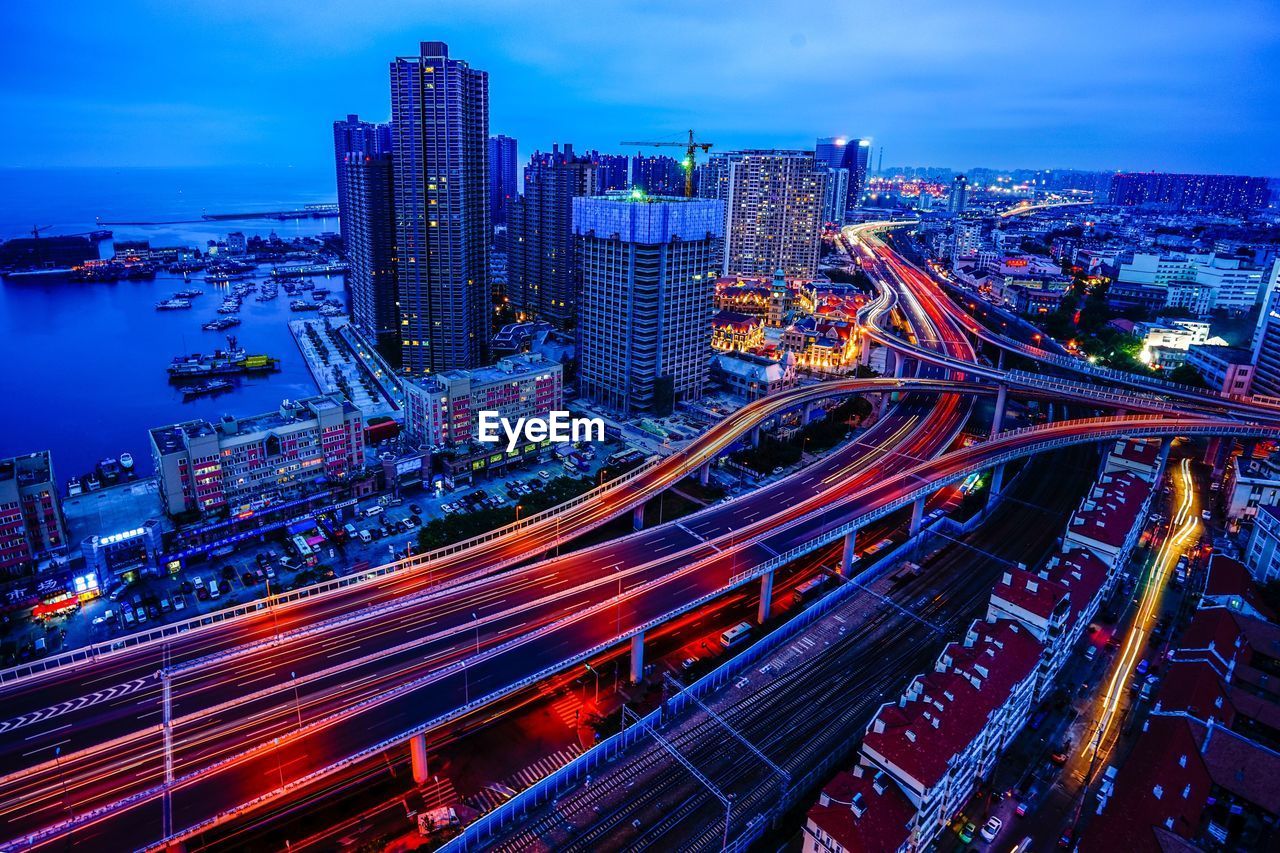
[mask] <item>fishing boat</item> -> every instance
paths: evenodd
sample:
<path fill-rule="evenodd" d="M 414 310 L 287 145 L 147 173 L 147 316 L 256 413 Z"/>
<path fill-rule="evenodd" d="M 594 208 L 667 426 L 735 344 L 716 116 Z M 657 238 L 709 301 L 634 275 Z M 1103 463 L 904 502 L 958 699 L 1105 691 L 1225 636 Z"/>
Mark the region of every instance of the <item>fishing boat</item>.
<path fill-rule="evenodd" d="M 290 304 L 291 310 L 298 312 L 319 310 L 321 306 L 313 302 L 309 302 L 299 299 L 295 299 Z"/>
<path fill-rule="evenodd" d="M 233 389 L 235 387 L 233 383 L 227 380 L 219 379 L 213 379 L 191 386 L 185 387 L 182 392 L 185 400 L 193 399 L 197 397 L 215 394 Z"/>
<path fill-rule="evenodd" d="M 126 473 L 132 471 L 134 464 L 134 460 L 132 456 L 129 452 L 123 452 L 119 457 L 119 464 L 121 469 Z"/>
<path fill-rule="evenodd" d="M 155 306 L 156 310 L 178 310 L 191 308 L 192 304 L 190 300 L 179 298 L 173 298 L 157 302 Z"/>
<path fill-rule="evenodd" d="M 237 316 L 225 316 L 202 324 L 203 329 L 209 331 L 222 331 L 240 324 L 242 320 Z"/>
<path fill-rule="evenodd" d="M 238 346 L 235 336 L 227 336 L 228 347 L 225 351 L 220 349 L 209 355 L 196 354 L 175 357 L 167 369 L 171 382 L 177 383 L 210 379 L 219 376 L 248 374 L 253 375 L 279 371 L 279 359 L 267 355 L 249 354 Z"/>
<path fill-rule="evenodd" d="M 175 298 L 188 299 L 195 298 L 203 295 L 204 291 L 192 289 L 179 291 L 175 294 Z"/>

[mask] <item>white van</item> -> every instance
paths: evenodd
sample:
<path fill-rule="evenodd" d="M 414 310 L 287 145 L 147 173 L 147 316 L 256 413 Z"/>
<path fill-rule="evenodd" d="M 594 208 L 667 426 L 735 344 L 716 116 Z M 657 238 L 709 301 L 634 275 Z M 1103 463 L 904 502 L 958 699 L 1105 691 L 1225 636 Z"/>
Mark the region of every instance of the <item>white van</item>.
<path fill-rule="evenodd" d="M 359 537 L 362 543 L 366 544 L 370 544 L 372 540 L 370 533 L 367 529 L 363 529 L 359 531 Z"/>
<path fill-rule="evenodd" d="M 365 512 L 366 517 L 373 517 L 383 513 L 383 506 L 375 505 L 366 509 Z"/>
<path fill-rule="evenodd" d="M 210 580 L 208 584 L 209 595 L 211 599 L 216 599 L 221 595 L 217 580 Z"/>

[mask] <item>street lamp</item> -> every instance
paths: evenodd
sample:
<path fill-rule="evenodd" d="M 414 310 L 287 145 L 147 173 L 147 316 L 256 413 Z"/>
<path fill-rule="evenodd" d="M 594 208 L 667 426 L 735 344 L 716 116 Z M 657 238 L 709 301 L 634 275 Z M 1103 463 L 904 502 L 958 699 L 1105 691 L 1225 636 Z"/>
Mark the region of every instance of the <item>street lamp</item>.
<path fill-rule="evenodd" d="M 518 523 L 520 517 L 520 513 L 523 505 L 518 503 L 515 507 L 515 522 Z"/>

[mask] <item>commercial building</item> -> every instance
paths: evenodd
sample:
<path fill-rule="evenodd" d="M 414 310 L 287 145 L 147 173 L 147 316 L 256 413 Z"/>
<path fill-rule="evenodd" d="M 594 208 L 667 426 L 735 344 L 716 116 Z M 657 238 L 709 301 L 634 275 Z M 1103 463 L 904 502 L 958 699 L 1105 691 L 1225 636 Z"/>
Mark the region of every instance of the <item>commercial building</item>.
<path fill-rule="evenodd" d="M 390 125 L 362 121 L 357 114 L 348 114 L 345 119 L 333 122 L 334 153 L 341 234 L 344 248 L 348 246 L 349 208 L 347 202 L 347 163 L 350 156 L 373 156 L 391 153 Z M 243 255 L 243 246 L 238 253 Z"/>
<path fill-rule="evenodd" d="M 719 200 L 648 196 L 637 192 L 573 200 L 573 229 L 577 237 L 582 286 L 579 323 L 580 391 L 586 398 L 627 415 L 642 412 L 664 415 L 673 411 L 676 402 L 700 396 L 707 379 L 711 351 L 709 319 L 724 235 L 724 206 Z"/>
<path fill-rule="evenodd" d="M 765 324 L 761 317 L 721 310 L 711 318 L 712 332 L 711 345 L 713 349 L 723 352 L 746 352 L 761 348 L 765 342 Z"/>
<path fill-rule="evenodd" d="M 596 181 L 595 167 L 589 158 L 575 156 L 571 145 L 565 145 L 563 152 L 557 144 L 550 153 L 535 152 L 524 171 L 524 192 L 511 203 L 507 238 L 508 256 L 508 279 L 507 294 L 511 304 L 526 319 L 546 321 L 562 330 L 576 326 L 578 281 L 577 254 L 572 228 L 572 199 L 593 194 Z"/>
<path fill-rule="evenodd" d="M 823 195 L 822 214 L 824 223 L 842 224 L 846 219 L 848 188 L 850 178 L 849 169 L 827 169 Z"/>
<path fill-rule="evenodd" d="M 1186 309 L 1200 317 L 1216 309 L 1239 315 L 1251 311 L 1263 293 L 1264 272 L 1249 266 L 1238 258 L 1209 254 L 1173 254 L 1135 253 L 1130 261 L 1119 263 L 1116 274 L 1117 282 L 1129 285 L 1141 285 L 1163 289 L 1166 306 Z"/>
<path fill-rule="evenodd" d="M 16 577 L 34 572 L 40 561 L 66 548 L 67 533 L 50 454 L 47 450 L 0 460 L 0 577 Z"/>
<path fill-rule="evenodd" d="M 771 277 L 754 277 L 732 276 L 719 278 L 715 284 L 715 307 L 720 310 L 762 318 L 768 328 L 782 328 L 788 321 L 799 296 L 805 292 L 805 283 L 798 280 L 788 280 L 780 269 Z"/>
<path fill-rule="evenodd" d="M 353 324 L 392 364 L 398 363 L 401 356 L 398 301 L 398 289 L 392 159 L 389 153 L 373 154 L 349 154 L 344 176 L 346 182 L 344 222 L 344 242 L 348 267 L 346 281 L 351 297 L 351 313 Z"/>
<path fill-rule="evenodd" d="M 518 195 L 517 173 L 518 161 L 517 140 L 511 137 L 499 134 L 488 139 L 489 171 L 489 204 L 491 225 L 495 227 L 508 225 L 507 214 L 508 206 Z"/>
<path fill-rule="evenodd" d="M 723 187 L 726 216 L 724 266 L 724 275 L 767 276 L 781 269 L 786 276 L 812 278 L 816 275 L 820 251 L 820 236 L 824 220 L 823 205 L 827 171 L 816 166 L 812 154 L 802 151 L 778 151 L 752 150 L 716 155 L 726 163 L 727 179 Z"/>
<path fill-rule="evenodd" d="M 1268 183 L 1266 178 L 1228 175 L 1205 175 L 1162 173 L 1120 173 L 1113 176 L 1109 192 L 1109 202 L 1114 205 L 1151 208 L 1176 211 L 1237 212 L 1260 209 L 1266 206 L 1269 200 Z"/>
<path fill-rule="evenodd" d="M 451 57 L 444 42 L 421 42 L 419 56 L 398 57 L 391 64 L 392 115 L 402 367 L 410 375 L 477 366 L 487 361 L 490 306 L 488 255 L 490 236 L 488 178 L 488 74 Z"/>
<path fill-rule="evenodd" d="M 856 324 L 847 321 L 822 319 L 815 317 L 804 317 L 787 327 L 781 335 L 779 346 L 781 352 L 795 355 L 797 368 L 826 373 L 843 373 L 856 367 L 857 343 Z"/>
<path fill-rule="evenodd" d="M 364 434 L 362 414 L 355 406 L 335 395 L 322 395 L 295 401 L 284 401 L 278 410 L 246 418 L 224 416 L 216 424 L 206 420 L 194 420 L 150 430 L 149 435 L 163 511 L 172 516 L 190 514 L 199 517 L 253 512 L 353 475 L 364 467 Z"/>
<path fill-rule="evenodd" d="M 404 432 L 412 444 L 437 448 L 453 447 L 474 441 L 478 433 L 478 412 L 494 411 L 514 422 L 517 418 L 542 417 L 563 408 L 563 370 L 561 365 L 536 354 L 522 354 L 500 359 L 495 365 L 468 370 L 449 370 L 405 383 L 406 410 Z"/>

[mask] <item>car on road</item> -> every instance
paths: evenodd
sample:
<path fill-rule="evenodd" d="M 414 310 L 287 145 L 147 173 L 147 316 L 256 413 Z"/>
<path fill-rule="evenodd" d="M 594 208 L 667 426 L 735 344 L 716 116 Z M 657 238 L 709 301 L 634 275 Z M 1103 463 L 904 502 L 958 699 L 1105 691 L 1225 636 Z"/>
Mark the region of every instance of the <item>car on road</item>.
<path fill-rule="evenodd" d="M 959 840 L 964 844 L 968 844 L 972 842 L 975 836 L 977 829 L 976 825 L 971 821 L 965 823 L 959 833 Z"/>
<path fill-rule="evenodd" d="M 1205 521 L 1211 521 L 1211 513 L 1208 509 L 1201 511 L 1201 518 Z"/>
<path fill-rule="evenodd" d="M 1146 659 L 1142 659 L 1137 666 L 1136 672 L 1140 675 L 1144 675 L 1148 671 L 1149 665 L 1149 661 Z"/>
<path fill-rule="evenodd" d="M 980 833 L 982 838 L 989 843 L 994 842 L 1001 830 L 1003 825 L 1000 819 L 993 816 L 987 820 L 981 829 Z"/>
<path fill-rule="evenodd" d="M 410 505 L 410 510 L 413 515 L 418 516 L 422 515 L 422 509 L 420 505 L 414 503 Z"/>

